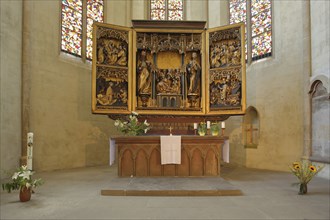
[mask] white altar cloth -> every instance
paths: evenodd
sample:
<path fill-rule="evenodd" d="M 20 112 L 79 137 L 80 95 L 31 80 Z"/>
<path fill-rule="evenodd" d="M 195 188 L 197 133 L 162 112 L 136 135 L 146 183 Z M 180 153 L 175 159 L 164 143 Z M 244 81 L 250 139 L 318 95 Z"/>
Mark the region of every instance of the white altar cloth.
<path fill-rule="evenodd" d="M 161 163 L 162 165 L 167 164 L 181 164 L 181 136 L 162 136 L 160 137 L 161 143 Z"/>

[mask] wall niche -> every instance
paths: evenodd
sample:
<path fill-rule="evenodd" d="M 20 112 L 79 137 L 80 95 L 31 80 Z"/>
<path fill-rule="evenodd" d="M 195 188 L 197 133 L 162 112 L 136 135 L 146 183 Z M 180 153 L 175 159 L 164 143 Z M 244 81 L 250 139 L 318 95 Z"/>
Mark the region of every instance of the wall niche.
<path fill-rule="evenodd" d="M 254 107 L 251 106 L 247 108 L 245 116 L 244 115 L 242 130 L 243 128 L 243 143 L 245 148 L 257 148 L 257 147 L 259 143 L 259 132 L 260 130 L 259 125 L 260 127 L 259 119 L 259 115 L 257 111 Z"/>

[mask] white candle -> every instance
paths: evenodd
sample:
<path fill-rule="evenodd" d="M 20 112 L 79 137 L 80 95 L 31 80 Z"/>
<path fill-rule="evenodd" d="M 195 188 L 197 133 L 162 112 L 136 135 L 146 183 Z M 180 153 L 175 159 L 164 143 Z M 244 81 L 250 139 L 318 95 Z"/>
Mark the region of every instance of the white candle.
<path fill-rule="evenodd" d="M 196 130 L 198 126 L 198 123 L 194 123 L 194 129 Z"/>
<path fill-rule="evenodd" d="M 33 133 L 31 132 L 30 131 L 27 135 L 27 169 L 32 170 L 33 166 L 32 168 L 33 151 Z"/>
<path fill-rule="evenodd" d="M 221 124 L 221 128 L 225 128 L 225 122 L 222 122 Z"/>
<path fill-rule="evenodd" d="M 210 129 L 211 125 L 211 122 L 209 121 L 207 121 L 207 129 Z"/>

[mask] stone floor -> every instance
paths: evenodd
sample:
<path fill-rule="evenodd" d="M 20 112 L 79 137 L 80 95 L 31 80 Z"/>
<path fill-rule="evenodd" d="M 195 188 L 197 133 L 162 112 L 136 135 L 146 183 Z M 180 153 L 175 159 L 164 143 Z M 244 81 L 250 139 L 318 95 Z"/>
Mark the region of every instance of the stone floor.
<path fill-rule="evenodd" d="M 222 177 L 234 186 L 243 192 L 243 196 L 180 197 L 116 196 L 104 196 L 100 195 L 101 190 L 109 187 L 109 182 L 116 177 L 116 167 L 97 167 L 38 173 L 34 176 L 44 178 L 45 184 L 35 190 L 31 201 L 24 203 L 18 202 L 18 192 L 8 193 L 1 191 L 0 219 L 142 219 L 204 219 L 318 219 L 330 219 L 330 184 L 329 180 L 315 177 L 308 185 L 308 195 L 298 195 L 298 188 L 290 185 L 296 181 L 295 176 L 287 172 L 279 172 L 242 168 L 225 165 L 222 169 Z"/>

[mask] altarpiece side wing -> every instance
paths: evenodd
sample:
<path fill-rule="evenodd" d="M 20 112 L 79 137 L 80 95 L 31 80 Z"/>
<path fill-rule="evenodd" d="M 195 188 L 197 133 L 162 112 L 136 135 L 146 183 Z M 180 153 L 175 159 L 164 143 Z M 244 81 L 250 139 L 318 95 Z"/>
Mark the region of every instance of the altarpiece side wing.
<path fill-rule="evenodd" d="M 207 101 L 206 106 L 207 110 L 207 114 L 244 114 L 245 110 L 245 67 L 244 24 L 236 24 L 224 27 L 211 29 L 207 31 L 207 69 L 208 73 L 207 80 Z"/>
<path fill-rule="evenodd" d="M 128 28 L 98 23 L 95 22 L 93 36 L 94 41 L 93 44 L 93 58 L 92 97 L 92 109 L 94 113 L 127 113 L 131 110 L 130 83 L 131 74 L 130 69 L 131 64 L 130 52 L 131 30 Z"/>

